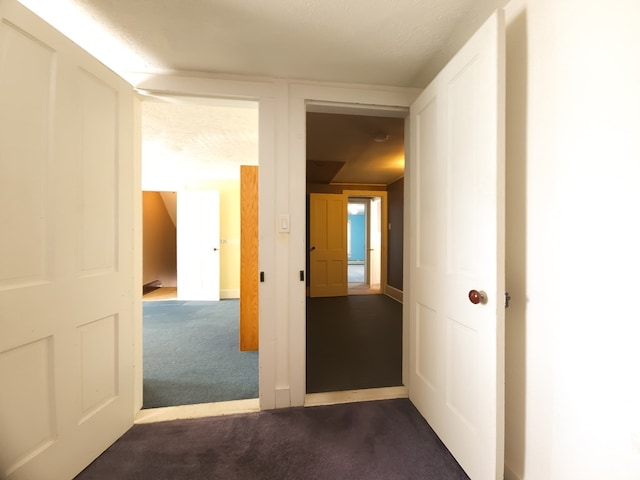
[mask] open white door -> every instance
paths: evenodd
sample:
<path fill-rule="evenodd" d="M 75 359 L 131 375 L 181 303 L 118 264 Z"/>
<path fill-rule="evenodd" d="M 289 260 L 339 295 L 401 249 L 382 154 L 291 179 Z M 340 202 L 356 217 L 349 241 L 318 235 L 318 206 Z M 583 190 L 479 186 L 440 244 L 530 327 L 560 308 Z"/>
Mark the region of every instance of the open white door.
<path fill-rule="evenodd" d="M 410 398 L 473 480 L 503 479 L 504 351 L 504 26 L 502 12 L 497 12 L 478 31 L 417 99 L 410 112 L 411 140 L 409 161 L 410 197 Z M 483 293 L 487 298 L 476 305 L 470 301 L 469 293 L 472 289 Z"/>
<path fill-rule="evenodd" d="M 347 265 L 347 197 L 341 194 L 319 194 L 311 193 L 310 198 L 310 210 L 309 214 L 310 230 L 310 264 L 309 268 L 310 296 L 315 297 L 346 296 L 348 292 Z"/>
<path fill-rule="evenodd" d="M 382 242 L 382 201 L 381 197 L 374 197 L 369 200 L 369 285 L 370 289 L 381 289 L 381 264 Z"/>
<path fill-rule="evenodd" d="M 67 479 L 75 476 L 133 424 L 134 408 L 134 313 L 142 288 L 134 283 L 133 88 L 14 0 L 0 0 L 0 239 L 0 478 L 14 479 Z"/>
<path fill-rule="evenodd" d="M 216 301 L 220 300 L 220 247 L 219 192 L 214 190 L 185 190 L 177 193 L 177 295 L 180 300 L 187 300 Z"/>

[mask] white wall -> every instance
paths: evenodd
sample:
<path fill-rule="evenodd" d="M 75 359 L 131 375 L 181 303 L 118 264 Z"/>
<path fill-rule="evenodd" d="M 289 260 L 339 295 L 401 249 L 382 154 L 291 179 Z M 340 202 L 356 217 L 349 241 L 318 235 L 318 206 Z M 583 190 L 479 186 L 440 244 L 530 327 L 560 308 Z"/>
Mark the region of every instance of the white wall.
<path fill-rule="evenodd" d="M 508 219 L 523 231 L 519 237 L 510 229 L 510 238 L 520 243 L 512 245 L 511 270 L 515 309 L 508 313 L 508 343 L 515 338 L 506 359 L 521 362 L 524 368 L 518 385 L 516 368 L 507 378 L 507 463 L 512 476 L 529 480 L 582 479 L 640 479 L 640 317 L 636 311 L 640 266 L 640 57 L 640 3 L 636 0 L 587 1 L 581 0 L 541 0 L 528 2 L 526 18 L 526 43 L 521 50 L 528 60 L 516 67 L 527 79 L 517 87 L 526 91 L 526 106 L 515 97 L 519 108 L 526 108 L 526 118 L 517 110 L 510 112 L 524 127 L 513 149 L 524 164 L 509 167 L 521 192 L 509 194 L 518 203 Z"/>

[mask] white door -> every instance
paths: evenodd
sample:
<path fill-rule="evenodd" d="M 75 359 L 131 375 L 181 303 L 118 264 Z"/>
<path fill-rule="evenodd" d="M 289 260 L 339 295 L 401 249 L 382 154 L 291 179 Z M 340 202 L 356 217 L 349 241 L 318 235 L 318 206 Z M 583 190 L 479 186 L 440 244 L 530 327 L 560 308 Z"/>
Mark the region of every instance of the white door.
<path fill-rule="evenodd" d="M 341 194 L 310 194 L 310 205 L 309 220 L 310 224 L 309 267 L 310 297 L 346 296 L 348 292 L 347 263 L 347 208 L 348 198 Z"/>
<path fill-rule="evenodd" d="M 14 0 L 0 0 L 0 229 L 0 477 L 10 479 L 72 478 L 134 424 L 134 374 L 133 339 L 134 313 L 139 305 L 140 285 L 134 285 L 133 238 L 134 187 L 133 182 L 133 88 Z"/>
<path fill-rule="evenodd" d="M 382 221 L 382 199 L 379 197 L 372 197 L 369 202 L 369 285 L 371 289 L 381 289 L 381 264 L 382 242 L 381 219 Z"/>
<path fill-rule="evenodd" d="M 409 165 L 410 193 L 410 387 L 410 398 L 471 478 L 475 480 L 502 479 L 503 464 L 504 370 L 503 360 L 504 338 L 504 133 L 504 26 L 502 12 L 497 12 L 479 30 L 416 100 L 410 111 L 411 137 Z M 485 294 L 486 300 L 474 305 L 468 298 L 472 289 Z"/>
<path fill-rule="evenodd" d="M 177 295 L 180 300 L 188 300 L 216 301 L 220 300 L 220 251 L 219 216 L 219 192 L 214 190 L 187 190 L 177 192 Z"/>

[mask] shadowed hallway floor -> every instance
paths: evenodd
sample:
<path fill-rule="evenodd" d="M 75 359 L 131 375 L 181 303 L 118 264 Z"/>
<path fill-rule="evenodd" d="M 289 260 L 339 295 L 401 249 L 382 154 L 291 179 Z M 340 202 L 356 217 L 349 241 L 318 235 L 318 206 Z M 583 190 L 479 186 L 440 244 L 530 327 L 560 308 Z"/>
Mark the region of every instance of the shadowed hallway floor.
<path fill-rule="evenodd" d="M 391 400 L 316 407 L 300 407 L 254 413 L 135 425 L 78 476 L 76 480 L 150 479 L 157 480 L 181 479 L 198 480 L 220 479 L 239 480 L 306 480 L 377 479 L 468 480 L 467 476 L 408 399 Z"/>
<path fill-rule="evenodd" d="M 352 295 L 341 297 L 307 298 L 307 393 L 313 393 L 396 386 L 402 385 L 402 304 L 384 295 Z"/>

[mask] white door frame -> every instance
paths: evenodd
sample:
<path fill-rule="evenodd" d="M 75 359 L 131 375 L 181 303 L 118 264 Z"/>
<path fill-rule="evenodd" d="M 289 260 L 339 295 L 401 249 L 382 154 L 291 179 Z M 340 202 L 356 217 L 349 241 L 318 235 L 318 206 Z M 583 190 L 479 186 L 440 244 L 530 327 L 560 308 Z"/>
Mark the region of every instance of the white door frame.
<path fill-rule="evenodd" d="M 388 249 L 388 232 L 380 230 L 379 248 L 376 254 L 378 258 L 378 264 L 377 273 L 379 280 L 377 289 L 373 287 L 371 282 L 372 262 L 371 248 L 372 232 L 371 226 L 372 222 L 372 210 L 371 206 L 374 199 L 378 199 L 381 204 L 380 211 L 377 220 L 381 225 L 388 222 L 388 196 L 387 191 L 359 190 L 344 190 L 348 203 L 352 198 L 355 204 L 359 202 L 365 204 L 365 282 L 368 286 L 368 289 L 363 290 L 363 293 L 386 293 Z M 357 291 L 349 290 L 347 295 L 357 294 Z"/>
<path fill-rule="evenodd" d="M 239 100 L 258 102 L 259 108 L 259 162 L 262 167 L 259 174 L 260 214 L 260 250 L 259 267 L 261 271 L 275 272 L 279 256 L 275 252 L 275 237 L 273 229 L 265 228 L 271 218 L 275 217 L 273 202 L 266 199 L 275 198 L 275 184 L 272 177 L 275 170 L 276 157 L 275 153 L 276 133 L 273 119 L 277 116 L 276 102 L 277 90 L 273 83 L 226 80 L 206 78 L 170 76 L 156 76 L 151 78 L 143 78 L 134 86 L 143 96 L 152 95 L 171 97 L 197 97 L 202 99 Z M 275 343 L 274 338 L 276 329 L 273 324 L 278 317 L 276 288 L 277 280 L 260 284 L 259 310 L 261 314 L 259 369 L 259 401 L 261 409 L 276 408 L 276 384 Z M 142 327 L 141 320 L 136 326 L 134 342 L 136 349 L 137 368 L 135 382 L 136 393 L 135 406 L 137 412 L 142 406 Z M 142 223 L 140 214 L 137 219 L 135 232 L 136 250 L 134 254 L 137 261 L 136 269 L 140 270 L 139 276 L 141 279 L 142 239 Z M 137 207 L 141 212 L 141 198 Z M 139 160 L 136 169 L 141 169 Z"/>
<path fill-rule="evenodd" d="M 290 161 L 289 190 L 291 194 L 291 222 L 306 225 L 305 197 L 306 191 L 306 116 L 307 111 L 326 113 L 346 113 L 405 118 L 405 134 L 408 130 L 408 108 L 419 93 L 419 89 L 372 89 L 293 84 L 290 87 L 289 109 L 290 133 Z M 291 319 L 290 333 L 291 357 L 290 369 L 291 373 L 292 405 L 311 404 L 306 395 L 306 319 L 304 283 L 291 289 L 290 311 Z M 290 249 L 290 265 L 304 266 L 306 261 L 305 232 L 302 228 L 295 239 L 292 231 L 291 244 L 300 246 Z M 407 386 L 408 376 L 409 318 L 406 309 L 403 314 L 403 384 Z M 409 191 L 405 188 L 405 199 Z M 406 136 L 405 144 L 410 140 Z"/>

